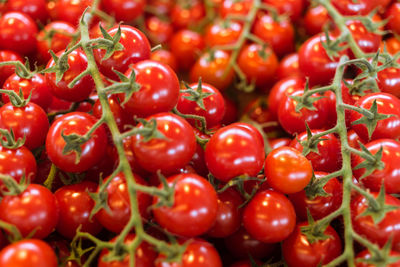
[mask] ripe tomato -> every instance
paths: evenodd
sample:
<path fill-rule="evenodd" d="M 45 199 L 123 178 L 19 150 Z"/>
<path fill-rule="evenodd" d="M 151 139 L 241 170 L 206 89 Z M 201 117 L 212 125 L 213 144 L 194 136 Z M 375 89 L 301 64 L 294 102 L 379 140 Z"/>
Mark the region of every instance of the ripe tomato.
<path fill-rule="evenodd" d="M 301 231 L 301 227 L 309 225 L 306 221 L 298 224 L 295 229 L 289 237 L 283 241 L 282 248 L 283 256 L 288 267 L 301 267 L 299 266 L 315 267 L 327 264 L 337 257 L 342 253 L 342 246 L 340 237 L 332 227 L 328 226 L 324 232 L 327 237 L 325 240 L 319 240 L 313 243 L 309 242 L 306 237 Z"/>
<path fill-rule="evenodd" d="M 251 0 L 235 1 L 237 0 L 223 0 L 219 10 L 221 17 L 224 18 L 229 15 L 247 15 L 252 7 L 253 1 Z"/>
<path fill-rule="evenodd" d="M 289 145 L 292 140 L 290 138 L 282 137 L 283 138 L 269 139 L 268 141 L 271 148 L 272 149 L 280 148 L 281 147 L 285 146 L 289 146 Z"/>
<path fill-rule="evenodd" d="M 385 17 L 388 18 L 388 23 L 386 24 L 386 28 L 392 31 L 393 33 L 400 34 L 399 20 L 400 10 L 400 3 L 394 2 L 392 3 L 390 7 L 386 10 Z"/>
<path fill-rule="evenodd" d="M 150 58 L 151 50 L 150 44 L 146 36 L 142 32 L 135 28 L 131 26 L 127 25 L 122 25 L 118 26 L 114 26 L 106 32 L 112 36 L 113 36 L 117 33 L 119 26 L 121 30 L 121 37 L 119 41 L 123 46 L 123 50 L 114 52 L 112 56 L 105 60 L 102 59 L 107 52 L 103 49 L 95 49 L 93 52 L 97 63 L 101 72 L 106 76 L 111 79 L 118 80 L 118 76 L 114 73 L 113 69 L 118 71 L 124 73 L 128 70 L 130 65 Z"/>
<path fill-rule="evenodd" d="M 373 243 L 375 243 L 381 247 L 385 245 L 391 237 L 392 241 L 392 248 L 398 252 L 400 249 L 400 200 L 388 194 L 385 194 L 385 204 L 397 207 L 397 209 L 386 213 L 384 218 L 376 225 L 371 217 L 372 216 L 363 216 L 362 214 L 369 205 L 369 202 L 361 195 L 356 196 L 351 202 L 350 206 L 353 225 L 353 229 L 359 234 L 363 236 Z M 379 193 L 372 192 L 371 194 L 376 198 Z"/>
<path fill-rule="evenodd" d="M 188 28 L 198 23 L 203 19 L 205 15 L 205 11 L 203 2 L 198 0 L 193 0 L 184 4 L 180 2 L 176 2 L 172 8 L 170 13 L 171 21 L 175 28 Z"/>
<path fill-rule="evenodd" d="M 13 130 L 16 139 L 23 138 L 25 137 L 25 141 L 24 146 L 32 150 L 41 146 L 45 143 L 47 132 L 49 128 L 49 122 L 45 111 L 39 106 L 32 102 L 28 102 L 26 106 L 22 107 L 15 107 L 10 103 L 3 105 L 0 109 L 0 129 Z"/>
<path fill-rule="evenodd" d="M 11 61 L 18 61 L 23 62 L 23 60 L 21 56 L 17 53 L 13 51 L 9 50 L 0 50 L 0 62 Z M 0 86 L 2 86 L 5 80 L 15 72 L 15 67 L 11 65 L 7 65 L 9 66 L 4 66 L 0 67 Z"/>
<path fill-rule="evenodd" d="M 140 86 L 140 91 L 134 92 L 130 99 L 124 104 L 124 110 L 132 117 L 136 116 L 141 118 L 149 116 L 157 113 L 170 111 L 178 102 L 180 90 L 180 86 L 178 78 L 174 71 L 169 66 L 159 62 L 151 60 L 143 60 L 133 66 L 133 70 L 129 69 L 125 74 L 128 78 L 134 70 L 135 71 L 136 81 Z M 120 95 L 121 102 L 124 101 L 124 95 Z"/>
<path fill-rule="evenodd" d="M 277 76 L 279 80 L 292 76 L 297 76 L 301 77 L 303 75 L 299 68 L 298 55 L 298 53 L 291 53 L 293 54 L 289 54 L 282 58 L 280 62 L 279 63 L 277 71 Z"/>
<path fill-rule="evenodd" d="M 292 203 L 282 194 L 272 190 L 265 190 L 257 193 L 254 197 L 247 205 L 244 209 L 243 216 L 243 224 L 248 233 L 261 242 L 270 243 L 274 243 L 279 242 L 287 238 L 294 229 L 296 222 L 296 216 Z"/>
<path fill-rule="evenodd" d="M 287 14 L 289 15 L 291 20 L 293 21 L 297 21 L 300 17 L 302 13 L 304 6 L 303 1 L 299 0 L 264 0 L 261 2 L 263 2 L 272 6 L 275 7 L 279 14 Z"/>
<path fill-rule="evenodd" d="M 169 186 L 174 185 L 174 203 L 172 207 L 163 206 L 154 208 L 153 211 L 154 218 L 161 227 L 174 234 L 186 237 L 193 237 L 201 235 L 208 231 L 216 221 L 218 209 L 217 195 L 211 184 L 205 179 L 198 175 L 189 173 L 187 174 L 180 174 L 169 177 L 167 180 Z M 153 197 L 153 205 L 159 202 L 159 197 Z M 161 184 L 158 188 L 164 188 Z"/>
<path fill-rule="evenodd" d="M 15 225 L 23 237 L 25 237 L 35 231 L 32 237 L 42 239 L 48 236 L 55 228 L 59 218 L 59 211 L 56 198 L 46 187 L 36 184 L 30 184 L 23 192 L 18 195 L 10 195 L 4 196 L 0 203 L 0 220 Z"/>
<path fill-rule="evenodd" d="M 371 254 L 368 250 L 364 250 L 357 254 L 356 259 L 356 267 L 373 267 L 377 266 L 373 264 L 369 264 L 365 262 L 359 261 L 360 259 L 364 259 L 366 260 L 371 258 Z M 385 266 L 389 267 L 400 267 L 400 260 L 398 261 L 388 265 Z M 392 257 L 399 257 L 400 255 L 400 253 L 395 251 L 390 251 L 389 255 Z"/>
<path fill-rule="evenodd" d="M 273 150 L 269 153 L 265 161 L 265 174 L 269 185 L 276 190 L 286 194 L 290 194 L 298 192 L 304 189 L 310 181 L 312 177 L 312 167 L 308 159 L 301 154 L 298 150 L 291 147 L 284 146 Z"/>
<path fill-rule="evenodd" d="M 353 105 L 369 110 L 375 100 L 377 105 L 377 110 L 379 114 L 388 114 L 393 116 L 382 120 L 378 121 L 376 127 L 371 136 L 370 140 L 386 138 L 396 139 L 400 137 L 400 100 L 396 97 L 390 94 L 384 93 L 373 93 L 363 96 Z M 353 124 L 352 127 L 361 138 L 365 140 L 369 140 L 367 128 L 364 124 Z M 363 116 L 359 113 L 352 110 L 350 113 L 350 120 L 352 124 Z"/>
<path fill-rule="evenodd" d="M 53 18 L 53 20 L 57 20 L 64 21 L 77 26 L 81 17 L 82 14 L 87 7 L 92 6 L 93 0 L 55 0 L 54 3 L 53 11 L 54 12 L 50 13 Z"/>
<path fill-rule="evenodd" d="M 81 112 L 72 112 L 62 116 L 55 121 L 52 124 L 47 135 L 46 142 L 46 149 L 49 159 L 59 168 L 67 172 L 82 172 L 94 166 L 102 159 L 105 154 L 107 145 L 107 138 L 104 126 L 101 126 L 95 130 L 91 137 L 88 141 L 81 145 L 81 153 L 78 163 L 76 159 L 76 153 L 71 151 L 66 154 L 63 153 L 66 143 L 62 136 L 62 132 L 65 135 L 75 134 L 82 135 L 86 134 L 95 123 L 97 119 L 91 115 Z"/>
<path fill-rule="evenodd" d="M 151 53 L 150 59 L 164 64 L 167 65 L 176 72 L 178 69 L 178 64 L 175 56 L 171 51 L 163 49 L 159 49 Z"/>
<path fill-rule="evenodd" d="M 11 50 L 18 53 L 26 55 L 36 51 L 36 36 L 38 32 L 38 29 L 35 23 L 30 16 L 20 12 L 7 12 L 0 17 L 0 49 Z"/>
<path fill-rule="evenodd" d="M 330 18 L 328 12 L 325 7 L 324 7 L 320 5 L 314 7 L 310 7 L 306 12 L 304 16 L 304 26 L 306 31 L 308 35 L 315 35 L 323 31 L 323 26 L 330 21 Z"/>
<path fill-rule="evenodd" d="M 212 47 L 221 45 L 225 45 L 234 44 L 239 38 L 241 34 L 242 30 L 242 24 L 236 21 L 230 21 L 221 20 L 213 22 L 209 25 L 205 31 L 204 37 L 205 43 L 208 47 Z"/>
<path fill-rule="evenodd" d="M 15 179 L 18 183 L 22 178 L 23 176 L 31 182 L 35 180 L 37 171 L 37 166 L 35 158 L 31 151 L 24 146 L 14 149 L 10 149 L 0 146 L 0 174 L 8 175 Z"/>
<path fill-rule="evenodd" d="M 157 126 L 157 130 L 167 138 L 154 138 L 146 142 L 144 141 L 142 136 L 138 135 L 132 136 L 132 146 L 135 157 L 140 165 L 146 170 L 150 172 L 155 173 L 159 170 L 166 175 L 173 173 L 178 169 L 185 166 L 191 159 L 196 149 L 196 139 L 191 125 L 187 121 L 180 117 L 170 113 L 158 113 L 147 118 L 146 120 L 149 121 L 155 119 Z M 142 123 L 137 125 L 139 129 L 143 127 Z"/>
<path fill-rule="evenodd" d="M 94 206 L 94 200 L 90 197 L 89 192 L 95 192 L 97 188 L 97 184 L 87 181 L 77 184 L 64 186 L 58 189 L 54 194 L 57 200 L 60 213 L 59 220 L 56 228 L 57 232 L 68 239 L 72 239 L 76 234 L 76 230 L 81 225 L 80 232 L 87 232 L 93 235 L 98 234 L 102 228 L 102 225 L 98 222 L 96 218 L 89 219 L 91 211 Z"/>
<path fill-rule="evenodd" d="M 213 246 L 213 245 L 203 240 L 199 239 L 192 239 L 188 245 L 182 257 L 182 263 L 170 263 L 162 261 L 163 256 L 161 253 L 156 260 L 156 267 L 222 267 L 222 263 L 219 255 L 217 251 Z"/>
<path fill-rule="evenodd" d="M 365 0 L 361 0 L 356 2 L 354 2 L 350 0 L 332 0 L 333 5 L 341 14 L 346 15 L 366 15 L 370 13 L 373 9 L 377 7 L 377 5 L 378 1 Z M 388 1 L 384 0 L 386 1 L 381 1 L 382 3 Z"/>
<path fill-rule="evenodd" d="M 151 16 L 147 18 L 146 18 L 145 22 L 146 32 L 145 32 L 147 37 L 148 37 L 152 44 L 163 44 L 168 42 L 173 34 L 174 29 L 173 28 L 172 24 L 168 21 L 166 21 L 156 16 Z"/>
<path fill-rule="evenodd" d="M 102 0 L 101 5 L 104 10 L 107 14 L 111 14 L 115 17 L 116 21 L 130 22 L 137 18 L 144 12 L 144 8 L 147 0 Z"/>
<path fill-rule="evenodd" d="M 17 267 L 30 266 L 53 267 L 58 267 L 57 257 L 52 248 L 48 244 L 41 240 L 37 239 L 25 239 L 9 245 L 0 251 L 0 265 L 3 267 Z"/>
<path fill-rule="evenodd" d="M 210 172 L 220 181 L 227 182 L 236 176 L 243 175 L 256 176 L 261 169 L 263 165 L 265 157 L 263 141 L 259 137 L 260 133 L 255 133 L 247 128 L 240 125 L 231 125 L 219 129 L 210 139 L 207 144 L 205 151 L 205 156 L 206 164 Z"/>
<path fill-rule="evenodd" d="M 317 196 L 311 199 L 306 196 L 306 192 L 303 190 L 299 192 L 289 195 L 289 199 L 290 199 L 295 209 L 297 217 L 302 220 L 307 220 L 307 208 L 310 212 L 310 213 L 315 220 L 321 219 L 339 208 L 342 202 L 342 196 L 343 190 L 342 185 L 337 178 L 332 178 L 323 186 L 323 190 L 329 195 L 325 196 Z M 315 172 L 316 179 L 319 179 L 329 174 L 328 173 L 322 172 Z"/>
<path fill-rule="evenodd" d="M 44 0 L 32 0 L 28 1 L 22 0 L 8 0 L 5 7 L 8 12 L 14 11 L 23 13 L 30 16 L 34 21 L 40 21 L 41 23 L 45 23 L 49 16 L 49 15 L 46 8 L 46 1 Z"/>
<path fill-rule="evenodd" d="M 129 220 L 131 215 L 130 198 L 126 181 L 123 173 L 118 173 L 112 180 L 108 185 L 106 189 L 107 195 L 107 204 L 110 210 L 110 213 L 105 209 L 101 209 L 95 216 L 96 218 L 106 229 L 115 233 L 119 233 L 125 226 Z M 148 217 L 147 210 L 151 203 L 151 196 L 140 191 L 137 191 L 137 200 L 139 207 L 140 216 L 144 218 Z M 136 183 L 143 185 L 147 185 L 147 182 L 142 178 L 136 174 L 134 174 L 134 178 Z M 109 176 L 106 180 L 111 178 Z"/>
<path fill-rule="evenodd" d="M 377 79 L 378 86 L 381 91 L 385 93 L 391 94 L 397 97 L 400 97 L 400 69 L 392 67 L 391 68 L 387 68 L 377 73 Z"/>
<path fill-rule="evenodd" d="M 87 99 L 95 87 L 94 81 L 90 75 L 86 75 L 81 79 L 71 88 L 68 87 L 68 84 L 77 76 L 82 72 L 86 70 L 87 66 L 87 58 L 85 54 L 81 49 L 77 49 L 72 52 L 68 55 L 68 60 L 69 68 L 63 75 L 62 79 L 58 82 L 56 82 L 56 73 L 45 73 L 46 80 L 50 87 L 52 94 L 56 97 L 66 101 L 75 102 L 81 101 Z M 47 64 L 47 68 L 53 67 L 55 63 L 54 59 L 51 59 Z M 56 54 L 59 57 L 65 52 L 61 51 Z"/>

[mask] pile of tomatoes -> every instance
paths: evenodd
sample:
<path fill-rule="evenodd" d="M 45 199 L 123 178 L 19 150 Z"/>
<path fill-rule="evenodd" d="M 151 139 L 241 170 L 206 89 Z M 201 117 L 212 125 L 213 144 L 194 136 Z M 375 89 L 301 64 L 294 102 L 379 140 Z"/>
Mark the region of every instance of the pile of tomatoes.
<path fill-rule="evenodd" d="M 200 267 L 301 266 L 314 267 L 333 263 L 351 266 L 400 266 L 400 178 L 400 67 L 397 54 L 400 50 L 400 3 L 389 0 L 319 0 L 314 3 L 304 0 L 8 0 L 0 5 L 0 192 L 0 267 L 37 266 L 114 266 Z"/>

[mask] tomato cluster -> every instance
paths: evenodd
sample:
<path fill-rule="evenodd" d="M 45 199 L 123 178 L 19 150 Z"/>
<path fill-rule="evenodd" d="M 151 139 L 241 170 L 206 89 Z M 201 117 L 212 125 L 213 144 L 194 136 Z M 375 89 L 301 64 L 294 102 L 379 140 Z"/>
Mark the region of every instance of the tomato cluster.
<path fill-rule="evenodd" d="M 31 266 L 84 266 L 231 267 L 261 266 L 271 263 L 288 267 L 329 265 L 368 266 L 400 266 L 400 172 L 400 60 L 399 26 L 400 4 L 390 0 L 317 0 L 313 2 L 298 0 L 8 0 L 0 5 L 0 267 Z"/>

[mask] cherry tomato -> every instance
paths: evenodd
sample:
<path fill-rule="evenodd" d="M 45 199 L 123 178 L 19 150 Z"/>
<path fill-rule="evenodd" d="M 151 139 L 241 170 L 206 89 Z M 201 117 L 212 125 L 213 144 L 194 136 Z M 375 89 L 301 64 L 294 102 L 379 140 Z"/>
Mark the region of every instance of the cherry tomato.
<path fill-rule="evenodd" d="M 66 154 L 63 153 L 66 143 L 62 135 L 62 134 L 67 135 L 74 134 L 83 135 L 87 133 L 96 122 L 96 118 L 86 113 L 80 112 L 72 112 L 67 114 L 66 114 L 54 121 L 50 128 L 46 138 L 46 149 L 49 159 L 59 168 L 67 172 L 81 172 L 87 170 L 97 164 L 102 159 L 105 154 L 107 145 L 107 138 L 104 126 L 101 126 L 95 130 L 90 139 L 80 146 L 81 150 L 81 154 L 78 162 L 76 152 L 71 151 Z"/>
<path fill-rule="evenodd" d="M 178 63 L 176 58 L 174 54 L 168 50 L 163 49 L 159 49 L 151 53 L 150 59 L 164 64 L 167 65 L 176 72 L 178 69 Z"/>
<path fill-rule="evenodd" d="M 386 28 L 392 31 L 393 33 L 400 34 L 400 29 L 399 25 L 400 21 L 399 22 L 400 8 L 400 3 L 394 2 L 393 3 L 386 11 L 385 17 L 389 18 L 388 19 L 388 23 L 386 24 Z"/>
<path fill-rule="evenodd" d="M 298 224 L 293 232 L 282 244 L 282 248 L 283 256 L 288 267 L 298 267 L 302 266 L 315 267 L 327 264 L 337 257 L 342 253 L 342 248 L 341 239 L 334 229 L 330 226 L 327 227 L 323 234 L 328 237 L 324 240 L 321 240 L 311 243 L 301 231 L 301 227 L 309 225 L 308 223 L 304 222 Z"/>
<path fill-rule="evenodd" d="M 198 23 L 203 19 L 205 15 L 205 11 L 203 1 L 193 0 L 184 4 L 179 2 L 175 2 L 170 14 L 171 18 L 171 21 L 175 28 L 188 28 Z"/>
<path fill-rule="evenodd" d="M 356 255 L 356 267 L 373 267 L 377 266 L 373 264 L 369 264 L 365 262 L 360 261 L 358 261 L 362 259 L 366 260 L 371 258 L 371 254 L 368 250 L 364 250 L 362 251 Z M 393 263 L 386 265 L 388 267 L 399 267 L 400 265 L 400 260 Z M 400 255 L 400 253 L 395 251 L 390 251 L 389 255 L 392 257 L 399 257 Z"/>
<path fill-rule="evenodd" d="M 292 203 L 282 194 L 272 190 L 265 190 L 257 193 L 244 209 L 243 216 L 243 224 L 248 233 L 261 242 L 270 243 L 274 243 L 282 241 L 288 237 L 295 227 L 296 221 L 296 216 Z"/>
<path fill-rule="evenodd" d="M 25 239 L 9 245 L 0 251 L 0 265 L 3 267 L 17 267 L 30 266 L 53 267 L 58 267 L 57 257 L 53 250 L 48 244 L 41 240 L 37 239 Z"/>
<path fill-rule="evenodd" d="M 219 11 L 222 18 L 224 18 L 229 15 L 247 15 L 252 7 L 253 1 L 251 0 L 236 1 L 234 0 L 223 0 L 222 4 Z"/>
<path fill-rule="evenodd" d="M 378 72 L 376 81 L 377 79 L 378 86 L 381 91 L 385 93 L 391 94 L 397 97 L 400 97 L 400 69 L 391 67 Z"/>
<path fill-rule="evenodd" d="M 148 37 L 152 44 L 158 44 L 167 43 L 170 39 L 173 34 L 173 28 L 172 24 L 168 21 L 163 20 L 156 16 L 150 16 L 145 20 L 146 32 L 146 36 Z"/>
<path fill-rule="evenodd" d="M 35 158 L 31 151 L 24 146 L 14 149 L 10 149 L 0 146 L 0 174 L 8 175 L 15 179 L 18 183 L 22 178 L 23 176 L 31 182 L 35 180 L 37 171 L 37 166 Z"/>
<path fill-rule="evenodd" d="M 164 228 L 171 233 L 187 237 L 194 237 L 205 233 L 212 227 L 216 220 L 218 211 L 218 206 L 217 195 L 211 184 L 205 179 L 198 175 L 189 173 L 187 174 L 179 174 L 168 178 L 167 182 L 169 186 L 174 186 L 174 203 L 171 207 L 163 206 L 154 208 L 153 211 L 154 219 Z M 154 197 L 153 204 L 157 204 L 159 201 L 159 197 Z M 161 184 L 158 188 L 164 188 Z"/>
<path fill-rule="evenodd" d="M 0 50 L 0 62 L 11 61 L 18 61 L 23 62 L 22 57 L 17 53 L 13 51 L 9 50 Z M 4 66 L 0 67 L 0 86 L 2 86 L 5 80 L 13 74 L 14 74 L 15 70 L 15 67 L 12 65 L 7 65 L 9 66 Z"/>
<path fill-rule="evenodd" d="M 293 141 L 289 138 L 283 137 L 282 138 L 270 139 L 268 139 L 269 144 L 272 150 L 285 146 L 289 146 L 290 142 Z"/>
<path fill-rule="evenodd" d="M 144 8 L 147 0 L 102 0 L 101 4 L 107 14 L 111 14 L 115 17 L 116 21 L 123 21 L 128 22 L 132 21 L 138 17 L 144 12 Z"/>
<path fill-rule="evenodd" d="M 219 181 L 227 182 L 236 176 L 243 175 L 256 176 L 261 169 L 263 165 L 265 157 L 263 142 L 257 134 L 245 127 L 238 125 L 234 125 L 221 128 L 211 137 L 207 144 L 205 151 L 205 158 L 208 169 Z"/>
<path fill-rule="evenodd" d="M 325 26 L 330 20 L 330 18 L 328 12 L 323 6 L 319 5 L 314 7 L 310 7 L 306 12 L 304 16 L 304 26 L 306 31 L 308 35 L 315 35 L 323 31 L 324 24 Z"/>
<path fill-rule="evenodd" d="M 55 228 L 59 218 L 59 213 L 57 201 L 54 195 L 44 186 L 36 184 L 30 184 L 24 191 L 17 195 L 8 195 L 4 196 L 0 203 L 0 220 L 15 225 L 24 238 L 35 231 L 32 237 L 42 239 L 48 236 Z"/>
<path fill-rule="evenodd" d="M 299 68 L 298 55 L 298 53 L 293 53 L 287 55 L 281 59 L 278 66 L 277 73 L 276 73 L 279 80 L 292 76 L 299 76 L 301 77 L 303 75 Z"/>
<path fill-rule="evenodd" d="M 34 21 L 35 21 L 39 20 L 41 23 L 45 23 L 49 16 L 49 15 L 46 8 L 46 1 L 44 0 L 32 0 L 28 1 L 22 0 L 8 0 L 5 7 L 8 12 L 15 11 L 23 13 L 30 16 Z"/>
<path fill-rule="evenodd" d="M 35 23 L 30 16 L 20 12 L 7 12 L 0 17 L 0 49 L 11 50 L 18 53 L 26 55 L 36 51 L 36 36 L 38 32 L 38 29 Z"/>
<path fill-rule="evenodd" d="M 180 117 L 170 113 L 159 113 L 145 119 L 148 121 L 155 119 L 158 131 L 166 137 L 164 138 L 154 138 L 148 141 L 143 141 L 143 137 L 139 135 L 132 136 L 132 146 L 135 157 L 140 165 L 146 170 L 155 174 L 159 170 L 164 174 L 174 173 L 177 169 L 185 166 L 191 159 L 196 149 L 196 139 L 193 130 L 189 123 Z M 140 129 L 144 126 L 140 123 L 137 127 Z"/>
<path fill-rule="evenodd" d="M 64 21 L 77 26 L 82 15 L 86 8 L 92 6 L 93 0 L 55 0 L 55 3 L 53 9 L 53 13 L 49 13 L 53 16 L 53 20 L 59 20 Z"/>
<path fill-rule="evenodd" d="M 238 40 L 241 34 L 242 30 L 242 24 L 235 21 L 230 21 L 220 20 L 214 22 L 209 25 L 205 31 L 204 39 L 207 46 L 210 47 L 233 44 Z"/>
<path fill-rule="evenodd" d="M 303 1 L 299 0 L 264 0 L 261 2 L 263 2 L 272 6 L 275 7 L 279 14 L 287 14 L 289 15 L 291 20 L 293 21 L 297 21 L 300 17 L 302 13 L 304 6 Z"/>
<path fill-rule="evenodd" d="M 341 14 L 346 15 L 366 15 L 370 13 L 374 8 L 376 8 L 378 1 L 365 0 L 361 0 L 356 2 L 354 2 L 350 0 L 332 0 L 333 5 Z M 388 1 L 382 1 L 383 2 L 381 3 L 386 2 Z"/>

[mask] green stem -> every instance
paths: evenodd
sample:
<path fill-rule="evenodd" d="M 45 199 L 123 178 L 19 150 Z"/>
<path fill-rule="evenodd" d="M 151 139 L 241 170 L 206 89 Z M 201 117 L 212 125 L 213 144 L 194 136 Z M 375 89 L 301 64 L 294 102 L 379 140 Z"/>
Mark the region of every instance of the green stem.
<path fill-rule="evenodd" d="M 57 167 L 53 164 L 51 164 L 51 166 L 47 179 L 44 181 L 43 185 L 50 190 L 52 189 L 52 185 L 55 179 L 55 176 L 57 172 Z"/>

